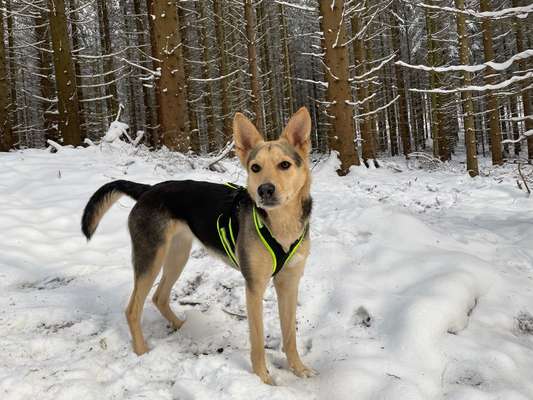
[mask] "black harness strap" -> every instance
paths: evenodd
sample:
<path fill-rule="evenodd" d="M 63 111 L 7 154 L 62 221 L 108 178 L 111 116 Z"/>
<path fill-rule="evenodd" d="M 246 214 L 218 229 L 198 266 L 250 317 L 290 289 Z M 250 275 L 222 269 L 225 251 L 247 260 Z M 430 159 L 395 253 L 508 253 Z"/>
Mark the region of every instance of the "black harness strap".
<path fill-rule="evenodd" d="M 268 252 L 271 254 L 273 266 L 273 276 L 280 272 L 285 265 L 293 256 L 307 234 L 309 224 L 306 224 L 300 237 L 292 244 L 286 253 L 282 246 L 278 243 L 262 220 L 254 204 L 252 213 L 254 225 L 260 239 Z M 241 195 L 246 193 L 246 188 L 228 183 L 226 185 L 234 189 L 239 191 L 235 197 L 231 212 L 227 214 L 222 214 L 218 217 L 217 224 L 217 229 L 223 247 L 229 258 L 235 265 L 238 269 L 238 262 L 235 253 L 236 243 L 239 230 L 238 215 L 238 207 Z"/>

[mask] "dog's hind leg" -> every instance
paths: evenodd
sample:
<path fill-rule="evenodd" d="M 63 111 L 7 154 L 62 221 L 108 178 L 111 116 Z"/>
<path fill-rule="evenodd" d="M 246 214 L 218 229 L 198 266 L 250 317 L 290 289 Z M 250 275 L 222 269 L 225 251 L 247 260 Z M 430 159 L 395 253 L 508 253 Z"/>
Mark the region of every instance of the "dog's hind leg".
<path fill-rule="evenodd" d="M 134 288 L 126 311 L 126 315 L 132 338 L 133 349 L 137 355 L 145 354 L 148 350 L 141 328 L 141 319 L 145 300 L 163 264 L 173 235 L 176 227 L 166 218 L 159 216 L 154 216 L 149 220 L 147 220 L 143 209 L 134 209 L 130 215 L 129 226 L 132 239 L 132 247 L 134 270 Z"/>
<path fill-rule="evenodd" d="M 189 257 L 193 238 L 192 234 L 188 228 L 184 225 L 182 230 L 181 227 L 171 240 L 170 246 L 165 259 L 164 263 L 162 276 L 157 289 L 152 299 L 154 303 L 161 313 L 172 325 L 174 329 L 179 329 L 184 322 L 177 317 L 170 307 L 169 302 L 170 293 L 173 286 L 179 277 Z"/>

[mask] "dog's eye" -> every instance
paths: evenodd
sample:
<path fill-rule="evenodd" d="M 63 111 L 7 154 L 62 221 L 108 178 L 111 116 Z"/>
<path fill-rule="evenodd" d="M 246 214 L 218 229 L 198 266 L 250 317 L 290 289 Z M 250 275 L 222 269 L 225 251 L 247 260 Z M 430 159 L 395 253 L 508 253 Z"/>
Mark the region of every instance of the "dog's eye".
<path fill-rule="evenodd" d="M 254 164 L 251 166 L 251 170 L 255 173 L 258 173 L 261 169 L 261 168 L 258 164 Z"/>
<path fill-rule="evenodd" d="M 283 170 L 286 170 L 290 168 L 291 164 L 291 163 L 287 161 L 283 161 L 279 164 L 279 168 Z"/>

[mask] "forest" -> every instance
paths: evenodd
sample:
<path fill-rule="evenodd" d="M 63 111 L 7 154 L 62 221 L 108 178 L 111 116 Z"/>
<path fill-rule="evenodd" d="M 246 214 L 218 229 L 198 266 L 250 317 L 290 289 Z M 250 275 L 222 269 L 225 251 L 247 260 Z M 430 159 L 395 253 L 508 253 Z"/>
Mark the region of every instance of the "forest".
<path fill-rule="evenodd" d="M 267 138 L 276 138 L 295 109 L 306 105 L 313 117 L 312 149 L 319 154 L 337 150 L 341 161 L 338 173 L 345 174 L 352 165 L 379 165 L 379 159 L 390 156 L 429 157 L 444 161 L 454 158 L 466 163 L 466 170 L 472 177 L 479 174 L 478 157 L 490 157 L 493 165 L 533 160 L 532 77 L 533 5 L 527 0 L 308 0 L 292 1 L 182 0 L 170 1 L 112 0 L 0 0 L 0 150 L 47 147 L 48 139 L 60 144 L 77 146 L 100 141 L 115 120 L 130 141 L 155 149 L 162 146 L 186 154 L 218 153 L 230 145 L 232 114 L 244 111 Z"/>
<path fill-rule="evenodd" d="M 134 400 L 325 400 L 533 400 L 533 200 L 533 1 L 527 0 L 0 0 L 0 381 L 1 400 Z M 273 212 L 286 207 L 302 213 L 280 218 L 282 230 L 291 228 L 298 240 L 288 247 L 292 261 L 281 271 L 301 282 L 286 284 L 269 274 L 278 259 L 261 234 L 271 229 L 268 206 L 255 199 L 269 179 L 306 195 L 288 196 Z M 226 230 L 208 216 L 231 204 L 228 227 L 242 271 L 227 266 L 198 240 L 189 213 L 228 252 Z M 255 315 L 249 312 L 250 276 L 266 265 L 269 269 L 263 297 L 254 296 Z M 138 248 L 158 248 L 151 273 L 139 269 L 134 242 Z M 199 185 L 229 190 L 239 202 L 202 188 L 185 193 L 155 188 Z M 138 293 L 148 297 L 141 314 L 128 314 L 128 299 Z M 265 366 L 257 373 L 251 351 L 253 337 Z M 142 322 L 141 350 L 136 355 L 133 326 Z M 276 145 L 264 145 L 245 115 L 267 139 L 279 139 Z M 170 210 L 186 208 L 192 206 L 169 223 Z M 88 231 L 85 208 L 97 214 Z M 295 364 L 286 354 L 296 350 L 302 362 Z M 173 239 L 171 247 L 158 245 L 162 237 Z M 268 168 L 257 165 L 268 150 Z M 144 217 L 132 225 L 132 215 L 140 211 Z M 243 133 L 252 136 L 243 147 Z"/>

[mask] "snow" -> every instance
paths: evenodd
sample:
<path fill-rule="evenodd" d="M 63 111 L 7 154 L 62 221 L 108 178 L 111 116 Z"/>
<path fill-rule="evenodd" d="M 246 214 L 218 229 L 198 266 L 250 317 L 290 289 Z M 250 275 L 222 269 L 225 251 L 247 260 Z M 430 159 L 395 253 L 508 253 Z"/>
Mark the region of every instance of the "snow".
<path fill-rule="evenodd" d="M 110 125 L 105 135 L 102 139 L 102 141 L 110 143 L 115 141 L 119 139 L 122 135 L 127 135 L 127 132 L 129 128 L 128 124 L 115 120 Z"/>
<path fill-rule="evenodd" d="M 196 243 L 189 264 L 172 292 L 172 306 L 188 319 L 180 331 L 172 333 L 150 301 L 146 303 L 143 326 L 151 351 L 140 358 L 131 351 L 129 333 L 123 312 L 132 288 L 132 272 L 126 220 L 133 201 L 123 197 L 105 216 L 92 241 L 87 243 L 79 229 L 80 214 L 90 195 L 101 185 L 115 178 L 150 183 L 171 179 L 190 179 L 243 183 L 246 177 L 235 160 L 221 161 L 227 172 L 219 173 L 203 168 L 192 169 L 188 161 L 168 151 L 152 152 L 126 145 L 77 148 L 64 147 L 54 155 L 44 150 L 27 150 L 0 154 L 0 252 L 0 392 L 3 400 L 31 399 L 270 399 L 500 399 L 533 399 L 533 317 L 533 247 L 532 201 L 516 188 L 512 166 L 485 169 L 489 176 L 469 178 L 460 165 L 444 164 L 431 171 L 408 169 L 400 159 L 381 161 L 382 169 L 353 168 L 350 174 L 341 178 L 335 174 L 336 160 L 324 159 L 313 168 L 312 251 L 300 289 L 298 312 L 298 342 L 303 361 L 320 373 L 315 377 L 301 380 L 288 371 L 280 346 L 280 330 L 274 291 L 270 287 L 264 301 L 267 359 L 277 386 L 264 385 L 251 373 L 242 276 L 211 258 Z M 196 165 L 209 162 L 200 158 Z"/>
<path fill-rule="evenodd" d="M 404 67 L 426 71 L 445 72 L 459 71 L 474 72 L 478 72 L 488 68 L 490 68 L 496 71 L 503 71 L 511 67 L 515 61 L 525 60 L 533 56 L 533 49 L 529 49 L 514 55 L 504 62 L 499 63 L 490 61 L 482 64 L 474 65 L 455 65 L 439 67 L 431 67 L 423 65 L 413 65 L 400 61 L 396 61 L 395 64 Z"/>

